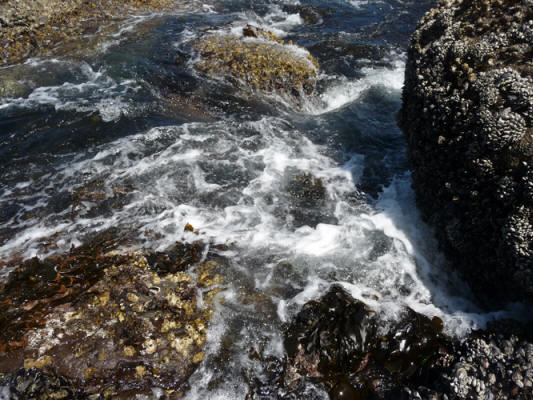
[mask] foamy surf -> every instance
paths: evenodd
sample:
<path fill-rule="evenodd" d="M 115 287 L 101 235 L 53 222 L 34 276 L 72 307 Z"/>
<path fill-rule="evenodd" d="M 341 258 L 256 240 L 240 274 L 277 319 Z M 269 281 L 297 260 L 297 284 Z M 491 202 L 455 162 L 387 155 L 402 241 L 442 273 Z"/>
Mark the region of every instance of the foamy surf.
<path fill-rule="evenodd" d="M 519 304 L 494 312 L 483 312 L 471 302 L 468 289 L 449 270 L 432 234 L 417 212 L 401 134 L 395 123 L 405 68 L 405 55 L 375 33 L 372 20 L 366 32 L 334 36 L 368 14 L 381 16 L 380 1 L 337 2 L 317 25 L 308 24 L 298 13 L 285 11 L 284 3 L 254 2 L 244 6 L 232 0 L 199 5 L 190 16 L 178 12 L 145 16 L 127 21 L 100 46 L 95 62 L 64 59 L 28 61 L 13 75 L 23 94 L 0 98 L 0 116 L 6 116 L 9 135 L 0 136 L 16 153 L 2 153 L 11 163 L 8 171 L 0 170 L 7 184 L 0 186 L 0 262 L 13 257 L 44 257 L 68 251 L 96 233 L 114 229 L 129 238 L 132 248 L 164 249 L 178 241 L 225 245 L 224 282 L 220 284 L 219 301 L 209 327 L 204 359 L 192 377 L 185 399 L 243 399 L 248 389 L 244 374 L 263 375 L 265 366 L 248 355 L 248 349 L 261 347 L 264 356 L 284 357 L 283 333 L 305 303 L 320 297 L 336 284 L 374 309 L 384 322 L 383 331 L 396 320 L 406 306 L 431 317 L 442 318 L 446 333 L 459 337 L 495 318 L 520 315 Z M 229 82 L 194 74 L 193 60 L 176 65 L 177 52 L 207 33 L 241 35 L 248 23 L 312 48 L 312 44 L 351 40 L 387 47 L 388 55 L 379 61 L 347 56 L 342 67 L 321 75 L 314 99 L 304 99 L 300 108 L 276 93 L 268 95 L 255 91 L 233 91 Z M 82 115 L 103 132 L 101 140 L 70 147 L 58 139 L 46 147 L 47 138 L 38 137 L 45 123 L 36 118 L 37 141 L 43 154 L 28 155 L 16 145 L 34 127 L 18 126 L 17 116 L 25 113 L 46 114 L 70 121 Z M 188 107 L 201 112 L 195 123 L 172 117 Z M 305 392 L 314 399 L 329 397 L 310 383 Z M 169 104 L 175 107 L 152 113 L 150 104 L 160 100 L 163 108 Z M 401 2 L 387 2 L 387 11 L 397 6 Z M 154 389 L 153 399 L 162 395 L 161 389 Z M 183 230 L 190 223 L 198 233 Z M 5 388 L 0 388 L 0 397 L 9 395 Z M 86 133 L 78 127 L 72 130 L 79 135 Z M 0 269 L 0 280 L 9 271 Z M 343 25 L 343 18 L 354 18 Z M 291 51 L 303 52 L 293 45 Z"/>
<path fill-rule="evenodd" d="M 129 79 L 118 81 L 112 78 L 103 70 L 94 70 L 88 63 L 79 62 L 54 60 L 50 63 L 56 64 L 56 68 L 65 70 L 71 77 L 72 81 L 68 81 L 58 85 L 40 86 L 30 89 L 36 83 L 28 83 L 29 94 L 23 97 L 13 98 L 0 98 L 0 111 L 6 113 L 16 110 L 26 109 L 30 110 L 42 106 L 53 106 L 56 111 L 97 112 L 105 122 L 116 120 L 122 115 L 130 112 L 134 109 L 128 104 L 127 99 L 142 88 L 136 81 Z M 51 62 L 37 61 L 27 65 L 38 71 Z"/>
<path fill-rule="evenodd" d="M 36 207 L 47 207 L 46 188 L 53 187 L 62 192 L 75 192 L 84 182 L 105 181 L 104 186 L 98 189 L 104 195 L 135 181 L 129 201 L 110 215 L 85 217 L 98 203 L 90 200 L 75 205 L 77 216 L 73 220 L 70 209 L 58 214 L 49 214 L 41 219 L 27 220 L 17 227 L 17 217 L 8 223 L 22 232 L 0 247 L 1 254 L 12 254 L 23 249 L 26 256 L 47 255 L 39 247 L 43 237 L 56 235 L 58 248 L 65 250 L 79 243 L 86 232 L 116 227 L 138 231 L 139 241 L 147 242 L 143 235 L 148 232 L 165 232 L 160 239 L 149 239 L 150 247 L 164 248 L 176 240 L 198 240 L 195 235 L 182 232 L 188 222 L 202 232 L 204 240 L 232 245 L 241 259 L 267 252 L 276 259 L 288 262 L 298 270 L 311 268 L 313 279 L 302 293 L 309 293 L 286 302 L 300 307 L 303 302 L 320 295 L 331 282 L 342 282 L 358 299 L 364 291 L 377 295 L 384 304 L 406 304 L 420 312 L 437 315 L 450 322 L 447 326 L 457 334 L 464 334 L 468 329 L 483 324 L 475 315 L 450 314 L 431 303 L 451 298 L 446 294 L 448 282 L 432 282 L 429 273 L 437 274 L 442 258 L 428 239 L 431 234 L 416 214 L 408 177 L 395 182 L 383 191 L 373 210 L 364 202 L 345 201 L 351 194 L 356 195 L 359 167 L 352 157 L 347 165 L 340 166 L 326 155 L 327 149 L 315 144 L 284 120 L 277 118 L 265 118 L 254 122 L 195 123 L 172 127 L 157 128 L 101 146 L 93 156 L 60 167 L 53 176 L 43 176 L 49 184 L 34 182 L 21 183 L 20 190 L 33 186 L 44 186 Z M 287 192 L 287 183 L 295 173 L 319 178 L 325 191 L 320 211 L 332 221 L 295 227 L 291 204 L 294 200 Z M 455 305 L 471 307 L 465 299 Z M 1 201 L 7 201 L 13 194 L 5 193 Z M 258 279 L 264 272 L 260 267 L 255 273 Z"/>
<path fill-rule="evenodd" d="M 393 53 L 384 60 L 389 66 L 379 67 L 364 67 L 359 70 L 363 77 L 355 79 L 342 76 L 334 77 L 325 76 L 321 79 L 326 79 L 330 81 L 326 90 L 318 94 L 317 98 L 306 103 L 304 110 L 314 115 L 318 115 L 334 111 L 359 100 L 366 92 L 372 88 L 379 88 L 385 90 L 389 96 L 399 96 L 402 88 L 404 78 L 405 68 L 404 55 L 400 55 Z"/>

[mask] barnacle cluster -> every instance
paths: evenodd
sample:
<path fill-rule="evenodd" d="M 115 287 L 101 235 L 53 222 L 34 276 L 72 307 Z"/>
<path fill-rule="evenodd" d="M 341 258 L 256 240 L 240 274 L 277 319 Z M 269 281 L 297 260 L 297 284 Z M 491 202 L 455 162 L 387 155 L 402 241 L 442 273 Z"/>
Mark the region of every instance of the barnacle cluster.
<path fill-rule="evenodd" d="M 533 244 L 529 239 L 518 239 L 523 232 L 511 235 L 504 225 L 512 219 L 512 226 L 525 226 L 530 222 L 520 207 L 530 207 L 533 143 L 533 8 L 524 1 L 475 0 L 471 1 L 451 0 L 441 2 L 424 17 L 413 36 L 408 56 L 402 106 L 399 116 L 399 123 L 409 142 L 408 154 L 414 171 L 413 178 L 418 203 L 427 219 L 436 225 L 441 243 L 479 296 L 487 301 L 533 298 L 533 287 L 523 279 L 524 273 L 533 276 L 533 259 L 523 254 L 530 254 Z"/>

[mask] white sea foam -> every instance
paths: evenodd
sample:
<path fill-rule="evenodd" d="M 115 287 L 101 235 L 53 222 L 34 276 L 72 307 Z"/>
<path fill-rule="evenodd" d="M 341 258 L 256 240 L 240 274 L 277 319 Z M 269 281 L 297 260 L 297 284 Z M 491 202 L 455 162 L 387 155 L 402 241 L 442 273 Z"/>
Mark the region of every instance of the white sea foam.
<path fill-rule="evenodd" d="M 374 5 L 383 4 L 386 2 L 382 0 L 348 0 L 346 1 L 354 7 L 358 9 L 364 7 L 362 6 Z"/>
<path fill-rule="evenodd" d="M 225 34 L 229 33 L 236 36 L 242 36 L 242 30 L 248 24 L 273 33 L 279 38 L 283 38 L 295 27 L 304 23 L 304 22 L 298 13 L 292 14 L 285 12 L 277 5 L 274 4 L 270 6 L 270 11 L 264 15 L 259 15 L 256 13 L 251 11 L 241 12 L 236 14 L 236 20 L 230 24 L 232 25 L 222 27 L 218 30 L 212 30 L 211 32 L 217 32 L 221 34 Z"/>
<path fill-rule="evenodd" d="M 0 400 L 10 400 L 11 398 L 11 392 L 8 386 L 0 386 Z"/>
<path fill-rule="evenodd" d="M 360 70 L 364 77 L 356 79 L 350 79 L 343 76 L 337 78 L 324 92 L 319 94 L 319 98 L 320 102 L 311 102 L 306 105 L 306 111 L 316 115 L 333 111 L 341 108 L 358 100 L 369 88 L 378 87 L 384 89 L 390 94 L 399 94 L 403 85 L 405 69 L 405 63 L 402 55 L 394 54 L 390 56 L 394 59 L 388 67 L 365 67 Z"/>
<path fill-rule="evenodd" d="M 88 64 L 84 62 L 77 63 L 70 61 L 61 62 L 53 59 L 52 62 L 60 63 L 62 67 L 67 69 L 72 74 L 76 76 L 77 82 L 66 82 L 53 86 L 41 86 L 34 88 L 28 96 L 17 98 L 0 98 L 0 110 L 21 109 L 33 109 L 41 105 L 51 105 L 57 110 L 71 110 L 81 112 L 98 111 L 103 121 L 112 121 L 118 119 L 122 115 L 132 112 L 131 106 L 126 99 L 142 87 L 135 81 L 130 79 L 118 81 L 112 78 L 103 70 L 95 70 Z M 43 63 L 35 60 L 30 63 L 33 67 L 38 67 Z"/>
<path fill-rule="evenodd" d="M 109 216 L 86 218 L 84 213 L 95 206 L 95 202 L 87 201 L 78 205 L 78 217 L 73 220 L 71 211 L 24 221 L 24 231 L 0 248 L 4 255 L 24 248 L 28 256 L 40 254 L 39 239 L 61 231 L 58 244 L 65 249 L 80 242 L 79 233 L 113 227 L 133 227 L 141 238 L 146 231 L 164 232 L 163 238 L 152 241 L 151 246 L 163 248 L 178 240 L 196 240 L 198 236 L 183 234 L 183 225 L 190 223 L 202 232 L 202 237 L 216 242 L 233 244 L 242 259 L 254 254 L 274 254 L 292 264 L 297 271 L 306 271 L 309 277 L 298 296 L 278 303 L 277 315 L 284 320 L 291 317 L 304 302 L 323 293 L 332 282 L 341 282 L 357 298 L 366 293 L 375 296 L 394 314 L 403 303 L 418 311 L 443 318 L 452 332 L 462 334 L 493 316 L 482 314 L 464 298 L 453 294 L 439 269 L 443 261 L 432 240 L 431 232 L 421 221 L 416 210 L 409 177 L 399 178 L 383 191 L 374 208 L 348 201 L 350 193 L 355 193 L 361 156 L 350 159 L 345 166 L 340 166 L 326 155 L 325 148 L 314 143 L 281 119 L 271 117 L 252 122 L 189 123 L 181 126 L 157 128 L 104 145 L 92 156 L 64 166 L 53 176 L 47 176 L 42 196 L 50 187 L 71 192 L 77 184 L 94 180 L 105 180 L 105 193 L 113 193 L 113 187 L 121 187 L 127 182 L 135 182 L 135 189 L 129 202 Z M 324 211 L 335 217 L 338 222 L 298 227 L 292 227 L 291 200 L 286 191 L 288 171 L 307 173 L 321 179 L 326 190 Z M 260 290 L 268 288 L 273 278 L 267 266 L 253 273 Z M 373 254 L 377 239 L 383 241 L 386 251 L 375 258 Z M 20 182 L 21 191 L 29 184 Z M 246 137 L 239 136 L 242 131 L 249 132 Z M 242 176 L 241 180 L 234 180 L 234 176 Z"/>

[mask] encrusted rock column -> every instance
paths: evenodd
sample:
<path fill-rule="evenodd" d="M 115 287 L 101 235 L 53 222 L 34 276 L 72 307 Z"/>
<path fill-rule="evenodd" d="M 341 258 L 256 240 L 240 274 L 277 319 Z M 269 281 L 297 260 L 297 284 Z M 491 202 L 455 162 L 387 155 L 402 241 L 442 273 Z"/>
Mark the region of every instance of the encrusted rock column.
<path fill-rule="evenodd" d="M 533 299 L 533 13 L 533 0 L 443 0 L 422 19 L 413 36 L 408 55 L 402 108 L 399 115 L 399 123 L 408 140 L 408 153 L 413 170 L 413 182 L 418 204 L 425 218 L 435 227 L 441 245 L 481 300 L 489 306 L 503 301 Z"/>

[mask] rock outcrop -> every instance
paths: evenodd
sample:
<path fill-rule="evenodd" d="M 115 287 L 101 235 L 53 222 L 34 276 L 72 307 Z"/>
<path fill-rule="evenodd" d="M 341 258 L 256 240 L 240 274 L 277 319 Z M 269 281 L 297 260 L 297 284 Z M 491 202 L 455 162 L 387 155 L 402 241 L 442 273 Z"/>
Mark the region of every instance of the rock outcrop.
<path fill-rule="evenodd" d="M 249 25 L 243 28 L 242 37 L 234 34 L 209 34 L 198 42 L 195 47 L 199 55 L 199 60 L 195 68 L 208 76 L 228 78 L 238 86 L 255 88 L 268 93 L 276 92 L 297 98 L 302 95 L 311 95 L 314 90 L 318 73 L 318 61 L 304 49 L 292 43 L 286 43 L 270 32 Z"/>
<path fill-rule="evenodd" d="M 116 240 L 105 236 L 101 236 L 65 255 L 40 260 L 36 258 L 20 263 L 0 286 L 0 387 L 7 387 L 12 399 L 45 398 L 84 398 L 127 399 L 139 396 L 171 399 L 181 397 L 187 386 L 187 381 L 204 357 L 203 346 L 206 341 L 207 328 L 213 311 L 214 297 L 220 290 L 221 276 L 216 272 L 220 267 L 212 254 L 204 261 L 205 246 L 198 242 L 190 244 L 177 243 L 165 252 L 139 251 L 121 252 L 115 251 Z"/>
<path fill-rule="evenodd" d="M 132 14 L 133 10 L 146 11 L 162 9 L 177 1 L 175 0 L 105 0 L 96 2 L 81 0 L 41 0 L 37 1 L 17 0 L 8 0 L 0 3 L 0 66 L 19 62 L 29 57 L 41 54 L 52 49 L 59 44 L 86 33 L 90 34 L 95 32 L 111 21 Z"/>
<path fill-rule="evenodd" d="M 413 36 L 408 54 L 402 108 L 399 115 L 399 123 L 408 140 L 408 154 L 413 170 L 413 182 L 418 204 L 424 216 L 436 229 L 441 245 L 483 303 L 492 306 L 514 300 L 533 300 L 533 0 L 471 0 L 448 0 L 441 2 L 422 19 Z"/>

